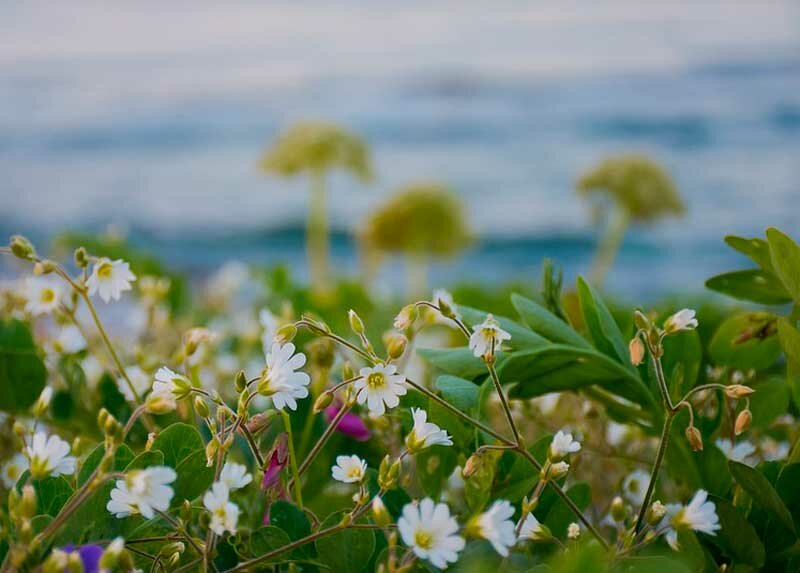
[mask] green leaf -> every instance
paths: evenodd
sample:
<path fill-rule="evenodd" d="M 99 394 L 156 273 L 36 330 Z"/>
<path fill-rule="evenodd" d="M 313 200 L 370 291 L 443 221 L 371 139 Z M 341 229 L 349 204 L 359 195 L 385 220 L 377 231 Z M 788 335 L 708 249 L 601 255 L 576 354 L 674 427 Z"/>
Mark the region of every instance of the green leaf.
<path fill-rule="evenodd" d="M 124 469 L 127 472 L 134 470 L 138 470 L 145 469 L 149 467 L 160 466 L 164 466 L 164 458 L 163 453 L 159 451 L 149 450 L 150 451 L 145 451 L 136 456 Z"/>
<path fill-rule="evenodd" d="M 516 386 L 510 392 L 514 398 L 528 398 L 556 391 L 574 390 L 590 385 L 597 384 L 612 393 L 642 405 L 650 406 L 654 404 L 652 396 L 637 374 L 626 368 L 613 359 L 602 354 L 593 349 L 584 349 L 558 344 L 535 350 L 515 352 L 499 367 L 498 372 L 503 384 L 517 382 Z"/>
<path fill-rule="evenodd" d="M 777 379 L 768 380 L 754 385 L 755 393 L 750 396 L 750 407 L 752 414 L 752 426 L 756 428 L 766 428 L 770 426 L 774 420 L 787 412 L 789 404 L 789 394 L 787 386 L 783 380 Z"/>
<path fill-rule="evenodd" d="M 726 243 L 734 249 L 746 255 L 765 271 L 770 272 L 774 272 L 769 245 L 766 241 L 760 238 L 745 238 L 731 235 L 727 235 L 724 239 Z"/>
<path fill-rule="evenodd" d="M 779 340 L 782 348 L 787 357 L 796 364 L 800 364 L 800 331 L 786 318 L 780 318 L 778 321 L 778 330 Z"/>
<path fill-rule="evenodd" d="M 329 566 L 331 570 L 340 573 L 361 573 L 366 567 L 375 549 L 375 532 L 370 529 L 358 529 L 348 528 L 336 533 L 318 539 L 315 543 L 318 552 L 319 560 Z M 337 525 L 341 519 L 341 514 L 334 514 L 329 516 L 319 528 L 324 529 Z"/>
<path fill-rule="evenodd" d="M 767 239 L 769 244 L 772 264 L 777 275 L 796 303 L 800 304 L 800 247 L 787 235 L 775 228 L 770 228 L 766 230 Z"/>
<path fill-rule="evenodd" d="M 605 304 L 593 288 L 580 275 L 577 280 L 578 295 L 583 316 L 596 348 L 606 355 L 616 359 L 627 368 L 633 371 L 634 367 L 630 361 L 628 346 L 619 327 Z"/>
<path fill-rule="evenodd" d="M 471 475 L 464 479 L 464 495 L 468 506 L 474 512 L 480 511 L 488 502 L 491 496 L 492 485 L 495 475 L 495 467 L 498 457 L 497 451 L 491 450 L 482 454 L 482 460 L 477 470 Z"/>
<path fill-rule="evenodd" d="M 781 350 L 777 335 L 760 336 L 760 334 L 769 322 L 774 319 L 774 314 L 759 312 L 749 312 L 735 315 L 722 323 L 714 335 L 709 346 L 709 352 L 714 363 L 742 370 L 763 370 L 773 365 L 780 355 Z"/>
<path fill-rule="evenodd" d="M 205 446 L 203 441 L 196 427 L 183 423 L 176 423 L 169 426 L 157 435 L 152 445 L 151 449 L 161 451 L 164 455 L 164 463 L 169 466 L 177 470 L 178 465 L 187 458 L 199 450 L 204 452 Z"/>
<path fill-rule="evenodd" d="M 551 341 L 583 348 L 591 348 L 590 343 L 579 334 L 568 324 L 534 301 L 517 294 L 512 294 L 512 303 L 525 324 L 537 333 Z"/>
<path fill-rule="evenodd" d="M 795 532 L 793 518 L 769 480 L 755 469 L 741 463 L 730 460 L 728 464 L 732 475 L 738 484 L 748 493 L 755 503 L 776 517 L 790 531 Z"/>
<path fill-rule="evenodd" d="M 699 334 L 696 330 L 680 332 L 665 338 L 663 342 L 664 350 L 664 355 L 662 359 L 662 366 L 666 376 L 671 396 L 675 399 L 679 399 L 695 386 L 701 369 L 703 357 L 703 349 Z"/>
<path fill-rule="evenodd" d="M 443 486 L 456 467 L 458 459 L 457 453 L 454 448 L 443 446 L 433 446 L 416 455 L 416 474 L 426 495 L 434 499 L 439 499 Z"/>
<path fill-rule="evenodd" d="M 439 349 L 433 348 L 421 348 L 416 351 L 423 359 L 446 373 L 467 379 L 471 379 L 486 373 L 486 366 L 480 358 L 475 357 L 470 349 L 466 347 L 456 348 Z M 503 353 L 498 353 L 498 363 Z"/>
<path fill-rule="evenodd" d="M 36 492 L 37 502 L 37 514 L 42 514 L 55 517 L 67 501 L 72 495 L 74 491 L 69 482 L 62 476 L 48 477 L 41 480 L 32 480 L 33 485 Z M 25 483 L 21 479 L 19 483 Z"/>
<path fill-rule="evenodd" d="M 11 413 L 23 412 L 32 406 L 44 388 L 47 374 L 45 366 L 39 355 L 28 326 L 19 320 L 0 320 L 0 410 Z"/>
<path fill-rule="evenodd" d="M 479 407 L 480 393 L 480 387 L 468 380 L 450 375 L 443 375 L 438 377 L 435 383 L 435 387 L 441 392 L 441 396 L 449 403 L 461 411 L 472 415 L 476 413 Z"/>
<path fill-rule="evenodd" d="M 714 502 L 721 527 L 716 536 L 710 538 L 712 542 L 719 546 L 726 555 L 732 557 L 735 561 L 751 565 L 757 568 L 762 567 L 765 561 L 765 549 L 754 528 L 742 514 L 728 500 L 715 496 L 710 496 L 710 500 Z"/>
<path fill-rule="evenodd" d="M 725 496 L 731 488 L 733 481 L 727 467 L 727 459 L 723 452 L 713 443 L 707 443 L 702 451 L 694 453 L 694 459 L 702 481 L 703 487 L 712 494 L 720 496 Z"/>
<path fill-rule="evenodd" d="M 250 550 L 253 557 L 259 557 L 272 551 L 288 545 L 291 541 L 286 533 L 277 527 L 273 526 L 263 526 L 252 532 L 250 539 Z M 285 560 L 289 553 L 289 551 L 264 562 L 267 563 Z"/>
<path fill-rule="evenodd" d="M 177 505 L 183 502 L 183 500 L 192 500 L 198 497 L 211 487 L 214 480 L 215 472 L 215 467 L 207 467 L 207 459 L 204 450 L 197 450 L 187 456 L 180 461 L 175 468 L 177 474 L 177 478 L 174 484 L 175 495 L 173 499 L 173 505 Z"/>
<path fill-rule="evenodd" d="M 284 500 L 279 500 L 270 505 L 270 524 L 283 530 L 292 542 L 307 536 L 311 533 L 311 526 L 308 519 L 303 511 L 296 506 Z"/>
<path fill-rule="evenodd" d="M 528 349 L 546 345 L 548 341 L 528 328 L 520 324 L 509 318 L 502 316 L 493 316 L 499 323 L 501 328 L 511 334 L 511 339 L 503 344 L 514 349 Z M 472 326 L 482 323 L 486 318 L 488 313 L 483 311 L 463 306 L 458 306 L 458 310 L 468 326 Z"/>
<path fill-rule="evenodd" d="M 78 475 L 78 487 L 82 486 L 99 464 L 105 452 L 104 444 L 99 444 L 87 457 L 81 466 Z M 133 451 L 126 444 L 122 444 L 115 450 L 114 458 L 113 471 L 123 471 L 134 457 Z"/>
<path fill-rule="evenodd" d="M 770 272 L 759 269 L 749 269 L 720 274 L 710 278 L 706 281 L 705 286 L 710 289 L 736 299 L 770 305 L 779 305 L 791 302 L 792 298 L 786 290 L 778 277 Z"/>

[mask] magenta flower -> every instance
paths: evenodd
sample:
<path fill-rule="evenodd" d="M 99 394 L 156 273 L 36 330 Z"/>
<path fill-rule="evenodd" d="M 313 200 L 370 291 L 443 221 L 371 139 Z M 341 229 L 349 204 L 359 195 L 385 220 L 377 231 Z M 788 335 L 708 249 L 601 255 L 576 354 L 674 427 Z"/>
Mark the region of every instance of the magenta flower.
<path fill-rule="evenodd" d="M 286 499 L 287 495 L 281 479 L 281 475 L 283 471 L 287 466 L 289 461 L 288 454 L 288 438 L 286 434 L 280 434 L 268 456 L 268 460 L 264 469 L 264 473 L 262 483 L 262 490 L 265 492 L 267 501 L 263 521 L 263 525 L 269 525 L 270 521 L 269 512 L 271 504 L 278 499 Z"/>
<path fill-rule="evenodd" d="M 341 419 L 336 430 L 341 433 L 357 441 L 366 441 L 371 437 L 371 433 L 361 418 L 352 412 L 348 412 Z M 330 424 L 343 406 L 336 402 L 324 410 L 326 421 Z"/>

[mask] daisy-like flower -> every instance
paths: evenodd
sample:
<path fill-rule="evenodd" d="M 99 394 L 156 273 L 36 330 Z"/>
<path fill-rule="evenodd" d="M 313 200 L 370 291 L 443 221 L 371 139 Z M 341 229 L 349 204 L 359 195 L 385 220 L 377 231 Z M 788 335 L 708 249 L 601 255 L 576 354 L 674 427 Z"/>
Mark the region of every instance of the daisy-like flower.
<path fill-rule="evenodd" d="M 244 465 L 232 462 L 226 462 L 224 465 L 220 475 L 219 481 L 227 486 L 230 492 L 244 487 L 252 482 L 252 475 L 247 472 L 247 468 Z"/>
<path fill-rule="evenodd" d="M 212 489 L 206 493 L 203 499 L 204 505 L 211 515 L 211 519 L 209 527 L 216 535 L 221 536 L 227 531 L 235 534 L 240 510 L 238 506 L 229 500 L 229 491 L 227 486 L 221 482 L 216 482 L 212 485 Z"/>
<path fill-rule="evenodd" d="M 383 415 L 387 408 L 395 408 L 399 403 L 399 396 L 405 395 L 407 391 L 404 375 L 398 374 L 395 364 L 377 365 L 373 367 L 365 367 L 360 370 L 360 378 L 354 382 L 353 386 L 356 393 L 357 403 L 366 405 L 370 412 L 375 415 Z"/>
<path fill-rule="evenodd" d="M 295 345 L 291 343 L 283 345 L 275 341 L 272 345 L 271 351 L 266 357 L 267 367 L 264 371 L 258 385 L 258 392 L 263 395 L 271 397 L 274 406 L 282 411 L 287 406 L 292 410 L 296 410 L 297 406 L 296 399 L 301 399 L 308 396 L 309 375 L 303 372 L 294 372 L 298 369 L 303 367 L 306 362 L 306 356 L 302 353 L 295 354 Z"/>
<path fill-rule="evenodd" d="M 403 507 L 402 514 L 397 523 L 399 531 L 404 543 L 411 548 L 415 555 L 421 559 L 428 560 L 433 565 L 442 569 L 446 568 L 448 564 L 456 562 L 458 558 L 458 552 L 465 547 L 465 540 L 457 534 L 458 525 L 455 519 L 450 516 L 449 508 L 443 503 L 436 504 L 428 497 L 418 503 L 409 503 Z"/>
<path fill-rule="evenodd" d="M 138 366 L 132 366 L 125 369 L 130 381 L 136 390 L 137 394 L 141 397 L 149 388 L 150 384 L 150 377 Z M 123 377 L 119 377 L 116 382 L 119 390 L 128 401 L 135 401 L 135 397 L 131 390 L 127 380 Z"/>
<path fill-rule="evenodd" d="M 664 329 L 667 334 L 672 334 L 680 331 L 696 329 L 699 323 L 695 317 L 695 310 L 685 308 L 670 316 L 664 323 Z"/>
<path fill-rule="evenodd" d="M 414 454 L 426 448 L 436 445 L 440 445 L 449 446 L 454 445 L 451 438 L 446 431 L 435 424 L 427 422 L 427 415 L 426 411 L 416 408 L 411 408 L 411 412 L 414 424 L 410 434 L 406 438 L 405 443 L 410 453 Z"/>
<path fill-rule="evenodd" d="M 75 472 L 76 466 L 76 458 L 70 455 L 70 445 L 56 435 L 47 436 L 44 432 L 39 431 L 34 435 L 31 445 L 26 448 L 26 455 L 28 459 L 31 474 L 34 479 L 40 479 L 51 476 L 69 475 Z"/>
<path fill-rule="evenodd" d="M 63 295 L 63 288 L 61 283 L 52 278 L 38 277 L 30 277 L 26 279 L 24 287 L 25 291 L 24 294 L 26 301 L 25 310 L 35 316 L 50 313 L 57 308 L 60 301 Z"/>
<path fill-rule="evenodd" d="M 131 283 L 136 280 L 136 276 L 131 272 L 129 263 L 119 259 L 112 261 L 107 258 L 101 258 L 95 263 L 91 274 L 87 280 L 86 285 L 90 296 L 98 294 L 103 301 L 107 303 L 111 300 L 119 300 L 123 291 L 131 290 Z"/>
<path fill-rule="evenodd" d="M 528 513 L 524 521 L 522 522 L 519 533 L 519 540 L 528 540 L 539 541 L 547 539 L 550 537 L 550 533 L 547 527 L 539 522 L 533 513 Z"/>
<path fill-rule="evenodd" d="M 14 487 L 22 474 L 29 468 L 28 460 L 22 453 L 18 453 L 4 463 L 0 469 L 0 478 L 7 489 L 10 489 Z"/>
<path fill-rule="evenodd" d="M 345 483 L 359 483 L 364 479 L 367 468 L 367 462 L 354 455 L 349 456 L 337 456 L 335 465 L 331 469 L 332 477 L 338 481 Z"/>
<path fill-rule="evenodd" d="M 121 518 L 136 514 L 140 514 L 147 519 L 151 519 L 157 511 L 167 511 L 175 491 L 169 485 L 178 477 L 172 468 L 164 466 L 154 466 L 143 470 L 136 470 L 127 474 L 124 480 L 117 480 L 106 507 L 109 512 Z"/>
<path fill-rule="evenodd" d="M 752 443 L 746 440 L 742 440 L 736 443 L 735 445 L 728 439 L 721 438 L 716 440 L 715 444 L 723 453 L 728 459 L 746 464 L 745 460 L 755 453 L 756 449 Z"/>
<path fill-rule="evenodd" d="M 688 529 L 712 535 L 721 528 L 714 503 L 707 500 L 708 493 L 702 489 L 697 491 L 688 505 L 668 504 L 666 507 L 671 527 L 666 530 L 665 537 L 669 545 L 675 550 L 679 550 L 678 537 L 678 531 L 682 529 Z"/>
<path fill-rule="evenodd" d="M 474 356 L 479 358 L 494 350 L 499 349 L 503 341 L 510 340 L 512 335 L 500 328 L 499 324 L 492 314 L 488 314 L 484 322 L 478 324 L 473 327 L 473 332 L 469 340 L 469 347 L 473 352 Z"/>
<path fill-rule="evenodd" d="M 637 469 L 626 476 L 623 482 L 622 489 L 623 496 L 634 506 L 639 506 L 643 503 L 649 483 L 650 475 L 643 470 Z"/>
<path fill-rule="evenodd" d="M 87 348 L 87 343 L 80 330 L 76 325 L 67 325 L 61 329 L 57 337 L 53 340 L 52 345 L 53 351 L 63 354 L 73 354 L 81 351 Z"/>
<path fill-rule="evenodd" d="M 513 546 L 517 539 L 515 524 L 512 519 L 515 510 L 507 500 L 498 500 L 493 503 L 488 510 L 475 518 L 470 524 L 470 530 L 476 535 L 489 541 L 497 552 L 505 558 L 509 553 L 509 547 Z"/>
<path fill-rule="evenodd" d="M 567 456 L 571 453 L 578 452 L 581 448 L 581 444 L 577 441 L 573 439 L 573 434 L 559 430 L 554 436 L 549 448 L 549 456 L 551 460 L 558 460 Z"/>

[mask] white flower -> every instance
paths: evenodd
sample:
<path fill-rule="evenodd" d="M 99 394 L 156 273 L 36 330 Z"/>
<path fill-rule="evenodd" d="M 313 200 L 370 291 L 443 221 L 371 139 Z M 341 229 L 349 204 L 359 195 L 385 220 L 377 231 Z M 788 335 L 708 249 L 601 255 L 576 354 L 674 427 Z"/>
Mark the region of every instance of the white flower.
<path fill-rule="evenodd" d="M 670 316 L 664 323 L 664 329 L 668 335 L 670 334 L 685 330 L 692 330 L 698 327 L 698 322 L 695 316 L 695 310 L 685 308 Z"/>
<path fill-rule="evenodd" d="M 191 382 L 184 376 L 176 373 L 167 367 L 163 366 L 155 373 L 152 389 L 152 394 L 164 394 L 171 395 L 173 399 L 185 396 L 191 387 Z"/>
<path fill-rule="evenodd" d="M 123 291 L 131 290 L 131 283 L 136 280 L 136 276 L 131 272 L 129 264 L 121 259 L 113 261 L 107 258 L 101 258 L 95 263 L 91 274 L 87 280 L 86 285 L 90 296 L 98 294 L 103 301 L 107 303 L 111 300 L 119 300 Z"/>
<path fill-rule="evenodd" d="M 568 525 L 567 530 L 567 537 L 572 540 L 576 540 L 580 537 L 581 531 L 579 524 L 573 522 Z"/>
<path fill-rule="evenodd" d="M 577 452 L 581 449 L 581 445 L 578 441 L 574 440 L 572 434 L 561 430 L 559 430 L 555 435 L 550 445 L 549 452 L 550 458 L 555 460 L 565 457 L 571 453 Z"/>
<path fill-rule="evenodd" d="M 39 417 L 43 415 L 49 407 L 52 400 L 53 392 L 53 388 L 50 386 L 46 386 L 42 391 L 35 404 L 33 409 L 35 417 Z"/>
<path fill-rule="evenodd" d="M 111 492 L 110 499 L 106 507 L 109 512 L 114 514 L 119 518 L 140 513 L 145 519 L 151 519 L 157 511 L 167 511 L 175 491 L 168 485 L 176 479 L 177 475 L 172 468 L 164 466 L 154 466 L 143 470 L 136 470 L 127 474 L 124 480 L 117 480 L 115 487 Z"/>
<path fill-rule="evenodd" d="M 81 363 L 81 366 L 84 372 L 88 386 L 93 389 L 94 389 L 105 371 L 105 370 L 101 362 L 92 354 L 88 354 Z"/>
<path fill-rule="evenodd" d="M 508 556 L 510 547 L 515 543 L 517 537 L 514 523 L 512 519 L 515 510 L 507 500 L 498 500 L 493 503 L 488 510 L 477 517 L 472 524 L 475 534 L 489 541 L 497 552 L 504 557 Z"/>
<path fill-rule="evenodd" d="M 52 347 L 53 351 L 63 354 L 73 354 L 84 350 L 87 346 L 86 341 L 78 327 L 74 325 L 67 325 L 61 329 L 57 337 L 53 340 Z"/>
<path fill-rule="evenodd" d="M 529 513 L 521 525 L 519 533 L 519 540 L 528 539 L 536 541 L 547 539 L 550 535 L 545 525 L 542 525 L 532 513 Z"/>
<path fill-rule="evenodd" d="M 28 277 L 25 282 L 25 290 L 24 294 L 26 301 L 25 310 L 35 316 L 50 313 L 57 308 L 60 301 L 63 295 L 63 289 L 62 284 L 53 278 L 37 277 Z"/>
<path fill-rule="evenodd" d="M 606 428 L 606 439 L 608 443 L 614 446 L 619 446 L 623 441 L 629 432 L 629 428 L 628 426 L 611 421 L 609 421 Z"/>
<path fill-rule="evenodd" d="M 278 318 L 269 310 L 265 308 L 259 312 L 259 321 L 262 328 L 261 340 L 263 350 L 265 353 L 269 351 L 273 342 L 278 329 Z"/>
<path fill-rule="evenodd" d="M 409 503 L 403 507 L 402 514 L 397 523 L 399 531 L 404 543 L 411 548 L 417 557 L 430 561 L 433 565 L 442 569 L 446 568 L 449 562 L 457 562 L 459 552 L 465 547 L 465 540 L 457 534 L 458 525 L 455 519 L 450 516 L 449 508 L 443 503 L 436 504 L 429 498 L 425 498 L 419 503 Z"/>
<path fill-rule="evenodd" d="M 137 393 L 140 397 L 149 389 L 150 383 L 150 377 L 138 366 L 126 367 L 126 372 Z M 128 401 L 135 401 L 135 397 L 131 390 L 127 380 L 123 377 L 118 377 L 117 384 L 119 390 Z"/>
<path fill-rule="evenodd" d="M 755 446 L 750 442 L 746 440 L 742 440 L 735 444 L 735 445 L 728 439 L 721 438 L 716 440 L 715 444 L 723 453 L 728 459 L 739 462 L 745 463 L 746 458 L 750 457 L 756 450 Z"/>
<path fill-rule="evenodd" d="M 22 453 L 17 453 L 10 459 L 5 462 L 0 470 L 0 477 L 5 487 L 9 490 L 14 487 L 22 474 L 27 470 L 29 465 L 26 457 Z"/>
<path fill-rule="evenodd" d="M 41 479 L 48 476 L 69 475 L 75 472 L 76 466 L 76 458 L 70 455 L 70 445 L 56 435 L 47 436 L 44 432 L 39 431 L 34 435 L 31 445 L 26 448 L 26 455 L 29 461 L 31 474 L 34 479 Z"/>
<path fill-rule="evenodd" d="M 498 350 L 503 342 L 511 339 L 511 335 L 507 332 L 500 328 L 499 324 L 494 318 L 492 314 L 488 314 L 484 322 L 473 326 L 473 333 L 470 337 L 469 342 L 469 348 L 472 350 L 475 357 L 481 357 L 490 352 Z"/>
<path fill-rule="evenodd" d="M 366 405 L 370 412 L 375 415 L 383 415 L 387 408 L 395 408 L 399 403 L 399 397 L 407 393 L 404 376 L 397 373 L 396 365 L 377 365 L 371 368 L 365 367 L 360 370 L 360 378 L 354 382 L 354 388 L 357 393 L 357 403 Z"/>
<path fill-rule="evenodd" d="M 790 454 L 790 447 L 789 443 L 784 441 L 778 442 L 770 438 L 766 438 L 761 442 L 762 456 L 765 461 L 778 461 L 783 460 Z"/>
<path fill-rule="evenodd" d="M 714 503 L 707 500 L 708 493 L 702 489 L 697 491 L 688 505 L 682 507 L 676 504 L 670 504 L 666 506 L 671 527 L 666 530 L 665 537 L 668 543 L 674 550 L 678 550 L 678 530 L 685 528 L 713 535 L 721 528 Z"/>
<path fill-rule="evenodd" d="M 534 399 L 533 401 L 538 407 L 541 413 L 548 416 L 554 412 L 560 398 L 560 393 L 555 392 L 545 394 Z"/>
<path fill-rule="evenodd" d="M 263 395 L 271 397 L 274 406 L 282 411 L 287 406 L 292 410 L 296 410 L 297 406 L 296 399 L 301 399 L 308 396 L 309 375 L 303 372 L 294 372 L 306 364 L 306 356 L 302 353 L 294 354 L 295 350 L 294 344 L 290 343 L 283 345 L 275 341 L 272 345 L 271 351 L 266 357 L 267 366 L 258 385 L 258 392 Z"/>
<path fill-rule="evenodd" d="M 224 483 L 216 482 L 212 485 L 212 489 L 206 493 L 203 499 L 204 506 L 211 514 L 211 519 L 209 527 L 215 534 L 222 536 L 226 530 L 231 533 L 236 532 L 240 509 L 237 505 L 229 501 L 229 489 Z"/>
<path fill-rule="evenodd" d="M 252 475 L 247 473 L 247 469 L 244 465 L 232 462 L 226 462 L 220 474 L 219 481 L 225 484 L 231 492 L 244 487 L 252 482 Z"/>
<path fill-rule="evenodd" d="M 640 506 L 644 501 L 647 489 L 649 485 L 650 475 L 641 469 L 637 469 L 627 475 L 623 482 L 622 488 L 624 497 L 634 506 Z"/>
<path fill-rule="evenodd" d="M 436 445 L 440 445 L 449 446 L 453 445 L 452 439 L 445 431 L 435 424 L 427 422 L 427 415 L 426 411 L 416 408 L 411 408 L 411 412 L 413 420 L 413 427 L 405 442 L 410 453 L 414 454 L 426 448 Z"/>
<path fill-rule="evenodd" d="M 336 464 L 331 469 L 332 477 L 338 481 L 345 483 L 359 483 L 364 479 L 367 468 L 367 463 L 356 455 L 346 456 L 343 455 L 336 458 Z"/>

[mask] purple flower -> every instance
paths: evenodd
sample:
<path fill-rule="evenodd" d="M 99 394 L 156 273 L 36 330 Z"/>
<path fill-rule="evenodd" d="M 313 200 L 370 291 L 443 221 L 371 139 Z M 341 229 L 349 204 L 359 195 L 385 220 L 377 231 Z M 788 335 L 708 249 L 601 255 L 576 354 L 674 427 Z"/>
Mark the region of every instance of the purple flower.
<path fill-rule="evenodd" d="M 341 419 L 336 430 L 341 433 L 357 441 L 366 441 L 371 437 L 371 433 L 361 418 L 352 412 L 348 412 Z M 337 402 L 325 409 L 325 417 L 328 423 L 331 423 L 339 412 L 342 406 Z"/>
<path fill-rule="evenodd" d="M 287 495 L 281 479 L 281 474 L 288 464 L 288 438 L 286 434 L 280 434 L 268 456 L 268 461 L 264 470 L 264 474 L 262 482 L 262 489 L 265 493 L 267 498 L 265 511 L 263 519 L 263 525 L 270 525 L 270 507 L 273 501 L 280 499 L 285 499 Z"/>
<path fill-rule="evenodd" d="M 77 550 L 82 562 L 84 573 L 99 573 L 99 562 L 104 551 L 101 546 L 94 544 L 89 544 L 78 547 Z M 76 551 L 75 547 L 71 544 L 69 544 L 64 547 L 64 552 L 72 553 Z"/>

